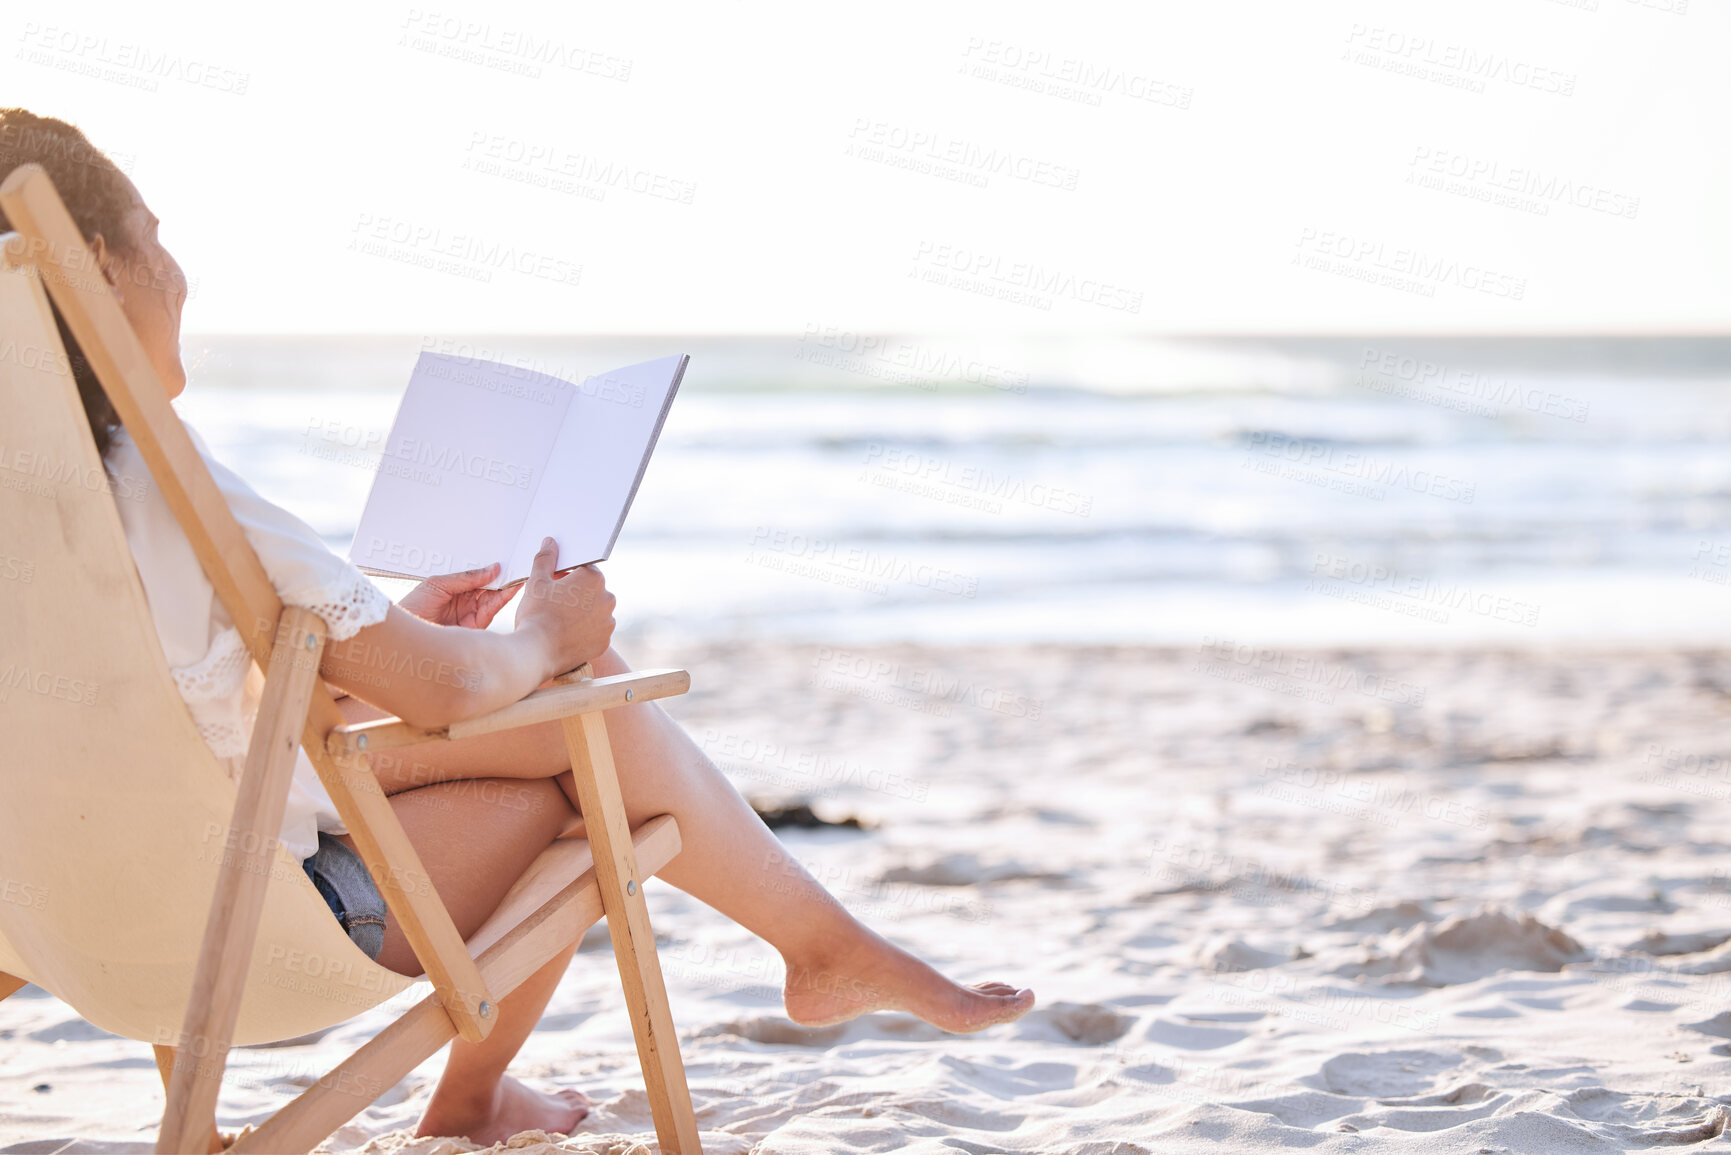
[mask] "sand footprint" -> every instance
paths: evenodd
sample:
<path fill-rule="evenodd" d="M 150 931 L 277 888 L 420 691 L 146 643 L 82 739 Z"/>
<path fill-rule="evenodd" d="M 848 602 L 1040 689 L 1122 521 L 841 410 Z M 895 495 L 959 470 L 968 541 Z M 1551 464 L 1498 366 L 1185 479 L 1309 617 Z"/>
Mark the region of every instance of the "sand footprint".
<path fill-rule="evenodd" d="M 1136 1018 L 1100 1004 L 1081 1004 L 1070 1002 L 1057 1002 L 1037 1008 L 1018 1022 L 1018 1036 L 1093 1046 L 1104 1045 L 1120 1038 L 1135 1024 Z"/>

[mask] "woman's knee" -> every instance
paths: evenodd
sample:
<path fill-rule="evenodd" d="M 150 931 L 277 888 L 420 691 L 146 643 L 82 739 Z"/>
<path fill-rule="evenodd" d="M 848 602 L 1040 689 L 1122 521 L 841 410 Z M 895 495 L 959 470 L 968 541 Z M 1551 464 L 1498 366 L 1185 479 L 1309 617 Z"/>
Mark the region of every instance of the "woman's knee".
<path fill-rule="evenodd" d="M 436 822 L 440 820 L 453 833 L 486 831 L 488 835 L 533 843 L 551 841 L 575 813 L 563 792 L 552 779 L 524 779 L 493 777 L 450 779 L 394 795 L 391 800 L 400 812 L 424 812 Z"/>
<path fill-rule="evenodd" d="M 605 653 L 590 662 L 595 677 L 606 677 L 630 672 L 630 667 L 616 649 L 610 647 Z"/>
<path fill-rule="evenodd" d="M 494 779 L 486 780 L 498 784 L 500 806 L 526 813 L 545 825 L 549 840 L 577 814 L 565 794 L 552 778 L 536 779 Z"/>

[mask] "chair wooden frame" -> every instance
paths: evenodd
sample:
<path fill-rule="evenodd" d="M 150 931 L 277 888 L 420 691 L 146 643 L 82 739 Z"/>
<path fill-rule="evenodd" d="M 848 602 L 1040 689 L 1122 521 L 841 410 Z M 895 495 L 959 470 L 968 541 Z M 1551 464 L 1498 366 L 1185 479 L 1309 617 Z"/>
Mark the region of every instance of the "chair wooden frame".
<path fill-rule="evenodd" d="M 157 1152 L 207 1152 L 213 1139 L 215 1106 L 244 991 L 245 969 L 263 910 L 271 849 L 284 812 L 298 743 L 306 751 L 435 991 L 230 1149 L 236 1152 L 307 1151 L 372 1102 L 374 1098 L 455 1037 L 479 1042 L 490 1032 L 496 1003 L 605 916 L 662 1152 L 700 1153 L 702 1149 L 640 882 L 679 852 L 679 834 L 671 816 L 662 815 L 632 831 L 627 822 L 602 711 L 686 692 L 690 677 L 682 670 L 647 671 L 596 679 L 586 666 L 492 714 L 431 731 L 391 719 L 349 726 L 318 674 L 326 633 L 322 618 L 282 602 L 173 409 L 164 388 L 45 172 L 26 164 L 0 182 L 0 203 L 17 232 L 0 239 L 0 260 L 9 267 L 34 269 L 76 338 L 265 678 L 265 689 L 229 828 L 240 850 L 219 873 L 178 1045 L 156 1049 L 168 1092 Z M 432 886 L 404 886 L 426 873 L 370 767 L 369 752 L 510 729 L 561 719 L 594 864 L 474 958 Z M 17 977 L 0 973 L 0 999 L 24 985 Z"/>

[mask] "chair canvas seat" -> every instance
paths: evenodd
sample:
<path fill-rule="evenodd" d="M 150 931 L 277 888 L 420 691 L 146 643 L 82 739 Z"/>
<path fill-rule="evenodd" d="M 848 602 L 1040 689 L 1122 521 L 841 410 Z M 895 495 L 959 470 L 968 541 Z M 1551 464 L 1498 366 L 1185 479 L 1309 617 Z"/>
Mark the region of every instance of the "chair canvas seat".
<path fill-rule="evenodd" d="M 0 271 L 0 315 L 11 319 L 0 356 L 0 411 L 8 416 L 0 445 L 0 574 L 18 574 L 0 590 L 0 798 L 0 969 L 42 985 L 103 1030 L 142 1040 L 166 1042 L 182 1021 L 237 790 L 200 736 L 169 672 L 114 503 L 102 466 L 74 391 L 66 387 L 57 333 L 39 287 L 26 271 Z M 405 989 L 411 981 L 378 965 L 350 941 L 296 860 L 277 847 L 235 1042 L 277 1041 L 330 1026 Z M 38 315 L 35 333 L 19 333 L 18 318 Z"/>

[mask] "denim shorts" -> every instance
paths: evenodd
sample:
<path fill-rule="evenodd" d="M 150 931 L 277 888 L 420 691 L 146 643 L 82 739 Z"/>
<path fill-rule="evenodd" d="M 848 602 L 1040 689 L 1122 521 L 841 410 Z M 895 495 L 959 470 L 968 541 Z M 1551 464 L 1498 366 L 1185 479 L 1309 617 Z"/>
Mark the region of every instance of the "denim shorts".
<path fill-rule="evenodd" d="M 303 862 L 303 868 L 352 941 L 375 961 L 382 950 L 386 920 L 386 905 L 361 858 L 346 845 L 328 834 L 320 832 L 318 848 L 314 855 Z"/>

